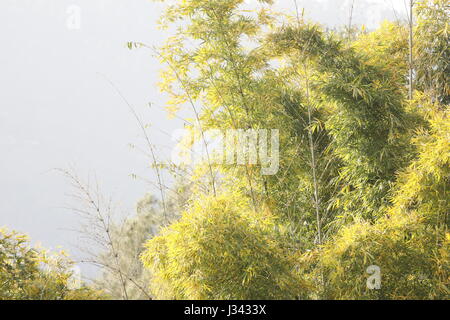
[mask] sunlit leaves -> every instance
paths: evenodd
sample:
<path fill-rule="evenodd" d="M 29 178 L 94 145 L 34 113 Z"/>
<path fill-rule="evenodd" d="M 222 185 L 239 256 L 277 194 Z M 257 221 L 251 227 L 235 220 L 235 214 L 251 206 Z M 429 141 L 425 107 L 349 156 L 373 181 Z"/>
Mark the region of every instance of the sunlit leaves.
<path fill-rule="evenodd" d="M 204 197 L 195 201 L 191 208 L 185 212 L 180 220 L 162 231 L 161 235 L 149 241 L 146 245 L 147 249 L 142 257 L 144 264 L 156 275 L 151 285 L 157 298 L 193 299 L 293 299 L 304 294 L 306 284 L 297 275 L 294 262 L 289 253 L 287 239 L 273 216 L 267 211 L 255 213 L 249 210 L 247 199 L 236 193 L 225 193 L 216 198 Z"/>
<path fill-rule="evenodd" d="M 71 269 L 73 263 L 66 256 L 64 252 L 54 255 L 42 249 L 35 249 L 30 246 L 28 238 L 24 235 L 18 233 L 0 229 L 0 300 L 43 300 L 100 299 L 104 297 L 102 293 L 96 291 L 82 285 L 80 288 L 71 288 L 70 284 L 73 273 Z"/>

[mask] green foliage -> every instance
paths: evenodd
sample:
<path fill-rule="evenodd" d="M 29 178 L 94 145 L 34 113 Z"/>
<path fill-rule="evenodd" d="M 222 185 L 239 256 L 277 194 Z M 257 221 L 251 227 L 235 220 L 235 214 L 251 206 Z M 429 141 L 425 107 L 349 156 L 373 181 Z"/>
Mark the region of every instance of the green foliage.
<path fill-rule="evenodd" d="M 316 260 L 318 267 L 314 272 L 322 272 L 328 281 L 323 296 L 333 299 L 447 299 L 450 295 L 449 283 L 450 277 L 450 239 L 448 215 L 450 211 L 450 147 L 449 138 L 450 128 L 449 111 L 436 111 L 436 106 L 432 106 L 429 117 L 430 129 L 421 131 L 414 141 L 419 151 L 418 158 L 399 176 L 393 201 L 394 205 L 384 215 L 373 224 L 361 221 L 344 228 L 335 239 L 316 252 L 316 256 L 309 257 L 310 261 Z M 365 270 L 370 265 L 380 266 L 383 284 L 380 290 L 369 290 L 365 284 L 366 275 Z"/>
<path fill-rule="evenodd" d="M 155 275 L 152 287 L 157 298 L 168 299 L 293 299 L 304 294 L 307 285 L 297 276 L 294 261 L 289 253 L 289 245 L 280 226 L 268 211 L 256 212 L 249 210 L 247 200 L 237 193 L 226 193 L 215 198 L 205 197 L 198 199 L 179 221 L 162 231 L 161 235 L 149 241 L 146 245 L 147 249 L 142 258 L 144 263 Z"/>
<path fill-rule="evenodd" d="M 442 0 L 420 1 L 415 8 L 418 22 L 415 28 L 414 67 L 416 74 L 416 99 L 410 102 L 407 97 L 408 55 L 408 32 L 405 25 L 384 22 L 378 30 L 346 37 L 323 31 L 320 26 L 289 17 L 281 23 L 270 10 L 270 1 L 263 1 L 259 11 L 243 11 L 243 1 L 225 0 L 219 2 L 186 0 L 170 6 L 165 16 L 166 27 L 179 26 L 158 55 L 169 67 L 162 73 L 161 90 L 169 94 L 168 110 L 173 114 L 187 105 L 195 112 L 197 123 L 193 130 L 244 128 L 280 128 L 280 169 L 277 175 L 264 177 L 258 174 L 258 166 L 212 166 L 205 162 L 193 168 L 192 180 L 201 186 L 193 188 L 192 204 L 179 221 L 164 229 L 159 236 L 149 241 L 143 259 L 145 266 L 153 272 L 151 287 L 157 298 L 234 299 L 258 298 L 409 299 L 448 299 L 449 124 L 448 117 L 448 3 Z M 382 273 L 382 289 L 368 290 L 366 267 L 378 264 Z"/>
<path fill-rule="evenodd" d="M 103 226 L 104 237 L 92 236 L 107 249 L 95 258 L 104 271 L 96 283 L 114 299 L 449 299 L 450 238 L 448 215 L 450 208 L 450 157 L 448 0 L 419 0 L 415 4 L 416 24 L 414 28 L 413 65 L 409 64 L 408 26 L 398 23 L 385 22 L 374 32 L 357 32 L 350 26 L 345 35 L 322 30 L 320 25 L 306 23 L 303 16 L 292 17 L 271 12 L 272 0 L 259 0 L 258 9 L 248 10 L 244 0 L 182 0 L 169 5 L 161 20 L 161 27 L 174 32 L 156 54 L 166 66 L 161 75 L 160 89 L 168 96 L 167 109 L 172 117 L 182 108 L 189 108 L 194 116 L 185 127 L 200 137 L 209 129 L 280 129 L 279 172 L 271 176 L 260 175 L 261 164 L 225 165 L 212 163 L 210 156 L 191 167 L 159 166 L 186 174 L 177 200 L 166 196 L 163 205 L 149 195 L 138 203 L 137 214 L 120 223 L 106 223 L 94 201 L 88 197 Z M 105 295 L 85 286 L 80 289 L 70 288 L 72 263 L 62 255 L 52 256 L 43 251 L 29 248 L 27 238 L 14 232 L 0 231 L 0 299 L 99 299 Z M 367 286 L 367 268 L 374 265 L 381 269 L 381 288 L 374 290 Z M 408 97 L 408 72 L 414 70 L 414 100 Z M 130 43 L 128 49 L 148 47 L 143 43 Z M 193 142 L 182 141 L 189 148 Z"/>
<path fill-rule="evenodd" d="M 403 88 L 406 83 L 406 76 L 408 72 L 408 32 L 405 26 L 401 24 L 384 21 L 380 27 L 372 32 L 364 34 L 350 44 L 357 52 L 361 52 L 371 65 L 375 65 L 379 68 L 384 69 L 390 74 L 390 81 L 396 82 L 396 87 Z"/>
<path fill-rule="evenodd" d="M 50 255 L 44 251 L 30 248 L 27 237 L 18 233 L 0 229 L 0 300 L 77 300 L 100 299 L 104 297 L 101 293 L 84 286 L 80 288 L 71 288 L 71 282 L 72 272 L 70 269 L 73 263 L 62 253 L 59 255 Z"/>
<path fill-rule="evenodd" d="M 409 150 L 406 142 L 401 137 L 408 122 L 403 105 L 403 89 L 392 75 L 396 70 L 389 70 L 384 60 L 384 65 L 370 57 L 364 52 L 358 52 L 351 48 L 345 48 L 341 42 L 321 32 L 317 26 L 303 25 L 299 27 L 285 27 L 269 37 L 269 42 L 279 54 L 300 56 L 304 59 L 310 59 L 312 65 L 321 76 L 315 88 L 326 98 L 326 102 L 333 111 L 325 121 L 325 128 L 333 139 L 332 145 L 333 151 L 342 161 L 338 179 L 342 186 L 336 205 L 341 206 L 347 211 L 354 212 L 360 210 L 362 216 L 372 218 L 379 207 L 386 204 L 384 199 L 391 184 L 395 178 L 395 171 L 404 165 Z"/>
<path fill-rule="evenodd" d="M 416 214 L 406 214 L 402 215 L 392 215 L 379 219 L 374 225 L 362 222 L 344 228 L 333 242 L 329 243 L 323 250 L 318 252 L 318 261 L 314 272 L 325 275 L 326 283 L 320 297 L 330 299 L 444 299 L 449 297 L 448 281 L 449 277 L 449 234 L 439 233 L 431 226 L 424 223 L 423 219 Z M 381 273 L 381 290 L 370 290 L 365 283 L 369 275 L 366 271 L 371 264 L 380 267 Z"/>
<path fill-rule="evenodd" d="M 419 0 L 416 6 L 417 24 L 415 28 L 415 44 L 414 48 L 415 60 L 414 66 L 416 71 L 416 80 L 418 89 L 427 93 L 436 101 L 445 105 L 450 104 L 450 67 L 449 63 L 450 59 L 450 48 L 449 44 L 450 34 L 449 24 L 450 18 L 450 3 L 446 0 Z"/>

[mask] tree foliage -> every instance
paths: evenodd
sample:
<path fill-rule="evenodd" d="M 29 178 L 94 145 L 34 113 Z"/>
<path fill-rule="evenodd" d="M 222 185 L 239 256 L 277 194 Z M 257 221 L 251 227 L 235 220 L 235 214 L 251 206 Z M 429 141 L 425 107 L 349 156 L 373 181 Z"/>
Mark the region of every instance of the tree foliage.
<path fill-rule="evenodd" d="M 73 284 L 73 278 L 72 263 L 63 253 L 56 255 L 52 255 L 45 251 L 36 249 L 30 247 L 26 236 L 15 232 L 10 232 L 4 229 L 0 229 L 0 300 L 80 300 L 101 299 L 105 296 L 99 291 L 93 290 L 86 286 L 81 284 L 79 288 L 75 288 Z"/>
<path fill-rule="evenodd" d="M 160 88 L 171 96 L 168 107 L 172 113 L 186 106 L 193 108 L 200 132 L 210 128 L 280 128 L 280 170 L 275 176 L 262 176 L 255 171 L 259 166 L 212 166 L 206 161 L 193 168 L 204 175 L 190 177 L 200 183 L 209 180 L 210 189 L 198 189 L 193 192 L 191 205 L 179 221 L 164 229 L 159 236 L 149 241 L 142 257 L 145 264 L 155 275 L 151 286 L 159 298 L 229 299 L 265 298 L 402 299 L 448 299 L 449 259 L 448 255 L 449 125 L 447 101 L 448 6 L 445 1 L 422 1 L 415 6 L 418 22 L 415 28 L 415 100 L 408 101 L 408 38 L 406 27 L 400 23 L 385 23 L 377 30 L 345 38 L 306 21 L 301 17 L 278 16 L 270 10 L 270 1 L 261 1 L 260 10 L 246 11 L 244 1 L 232 0 L 215 1 L 193 0 L 172 4 L 163 19 L 168 27 L 176 25 L 175 33 L 158 54 L 167 67 Z M 370 290 L 366 284 L 366 268 L 374 264 L 381 268 L 383 282 L 381 290 Z"/>
<path fill-rule="evenodd" d="M 180 220 L 163 230 L 160 235 L 147 243 L 145 253 L 142 257 L 144 263 L 153 273 L 155 277 L 152 282 L 152 287 L 157 298 L 170 299 L 293 299 L 304 294 L 307 285 L 298 277 L 294 260 L 289 253 L 289 243 L 282 227 L 277 223 L 276 218 L 267 211 L 256 213 L 248 209 L 249 205 L 241 195 L 229 192 L 216 197 L 206 197 L 196 200 Z"/>
<path fill-rule="evenodd" d="M 139 202 L 137 215 L 120 224 L 105 222 L 99 208 L 87 193 L 92 212 L 99 217 L 107 236 L 102 241 L 110 248 L 100 255 L 100 264 L 109 267 L 98 282 L 113 298 L 200 299 L 449 299 L 450 238 L 448 215 L 450 208 L 450 157 L 448 0 L 416 0 L 413 48 L 409 43 L 409 28 L 401 22 L 384 22 L 377 30 L 356 32 L 351 25 L 345 33 L 333 32 L 306 20 L 299 12 L 294 16 L 273 12 L 271 0 L 260 0 L 256 10 L 243 0 L 184 0 L 167 2 L 167 8 L 160 25 L 172 34 L 156 53 L 164 67 L 159 88 L 168 96 L 167 109 L 171 116 L 188 107 L 193 118 L 187 119 L 185 128 L 198 135 L 206 151 L 206 157 L 189 166 L 168 166 L 171 170 L 185 173 L 181 202 L 164 201 L 163 211 L 152 196 Z M 5 232 L 0 242 L 0 279 L 6 289 L 1 292 L 6 298 L 37 297 L 64 298 L 79 294 L 90 296 L 96 292 L 65 290 L 69 275 L 65 270 L 49 273 L 39 267 L 42 255 L 26 248 L 24 237 Z M 208 129 L 278 129 L 280 141 L 279 170 L 275 175 L 261 175 L 262 163 L 218 164 L 204 134 Z M 375 266 L 381 271 L 381 288 L 367 286 L 368 270 Z M 409 95 L 409 79 L 414 85 L 414 96 Z M 149 47 L 140 42 L 128 47 Z M 41 288 L 42 283 L 51 286 L 51 290 Z M 194 148 L 193 143 L 184 141 L 188 148 Z"/>

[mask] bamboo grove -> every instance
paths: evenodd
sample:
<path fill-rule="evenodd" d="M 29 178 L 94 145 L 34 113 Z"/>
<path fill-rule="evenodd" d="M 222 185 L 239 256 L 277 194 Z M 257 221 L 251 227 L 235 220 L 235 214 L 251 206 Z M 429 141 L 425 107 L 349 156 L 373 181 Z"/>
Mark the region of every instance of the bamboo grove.
<path fill-rule="evenodd" d="M 257 9 L 246 10 L 243 0 L 182 0 L 167 3 L 167 9 L 161 20 L 161 26 L 169 36 L 166 43 L 155 51 L 163 66 L 160 88 L 168 97 L 167 110 L 173 116 L 186 107 L 194 116 L 186 127 L 200 135 L 210 129 L 279 129 L 280 147 L 279 171 L 274 175 L 261 175 L 261 164 L 233 165 L 212 163 L 213 154 L 186 170 L 184 181 L 176 183 L 189 191 L 182 205 L 164 204 L 171 218 L 159 223 L 158 231 L 139 240 L 134 263 L 139 263 L 146 294 L 137 298 L 168 299 L 449 299 L 450 238 L 448 214 L 450 210 L 449 5 L 445 0 L 415 0 L 413 36 L 415 44 L 410 48 L 409 26 L 401 22 L 384 22 L 377 30 L 353 29 L 331 31 L 305 19 L 302 12 L 280 13 L 273 9 L 271 0 L 260 0 Z M 381 287 L 374 290 L 367 287 L 367 267 L 376 265 L 381 269 Z M 123 288 L 116 290 L 118 298 L 123 298 Z M 129 47 L 147 47 L 141 43 L 132 43 Z M 412 98 L 408 94 L 410 83 L 413 87 Z"/>

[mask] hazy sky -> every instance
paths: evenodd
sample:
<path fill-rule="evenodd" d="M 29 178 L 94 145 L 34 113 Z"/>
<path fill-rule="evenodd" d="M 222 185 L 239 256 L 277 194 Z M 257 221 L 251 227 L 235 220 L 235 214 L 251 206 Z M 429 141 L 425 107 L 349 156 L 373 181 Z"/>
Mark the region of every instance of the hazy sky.
<path fill-rule="evenodd" d="M 144 0 L 3 0 L 0 3 L 0 37 L 2 44 L 0 61 L 0 225 L 29 234 L 33 240 L 51 248 L 61 245 L 77 256 L 77 235 L 66 230 L 77 228 L 78 218 L 62 208 L 70 202 L 66 195 L 71 192 L 67 181 L 51 169 L 74 166 L 81 177 L 96 174 L 103 193 L 120 203 L 125 212 L 133 212 L 134 203 L 147 192 L 155 191 L 148 184 L 129 178 L 132 173 L 154 179 L 145 157 L 135 150 L 130 149 L 128 144 L 142 144 L 140 132 L 127 107 L 103 76 L 113 81 L 147 122 L 151 122 L 153 126 L 149 131 L 154 143 L 167 152 L 170 145 L 170 133 L 183 125 L 181 121 L 168 119 L 162 107 L 164 100 L 155 85 L 161 67 L 148 50 L 129 50 L 125 48 L 126 41 L 141 41 L 151 45 L 159 45 L 166 36 L 155 26 L 164 4 Z M 347 23 L 351 0 L 298 0 L 299 7 L 305 7 L 307 15 L 312 19 L 331 26 Z M 354 21 L 374 28 L 384 18 L 394 19 L 393 7 L 401 17 L 404 7 L 404 0 L 355 0 Z M 73 4 L 81 9 L 81 29 L 73 30 L 67 29 L 68 9 Z M 293 0 L 278 0 L 277 7 L 293 10 Z M 147 107 L 149 102 L 154 103 L 152 108 Z"/>

